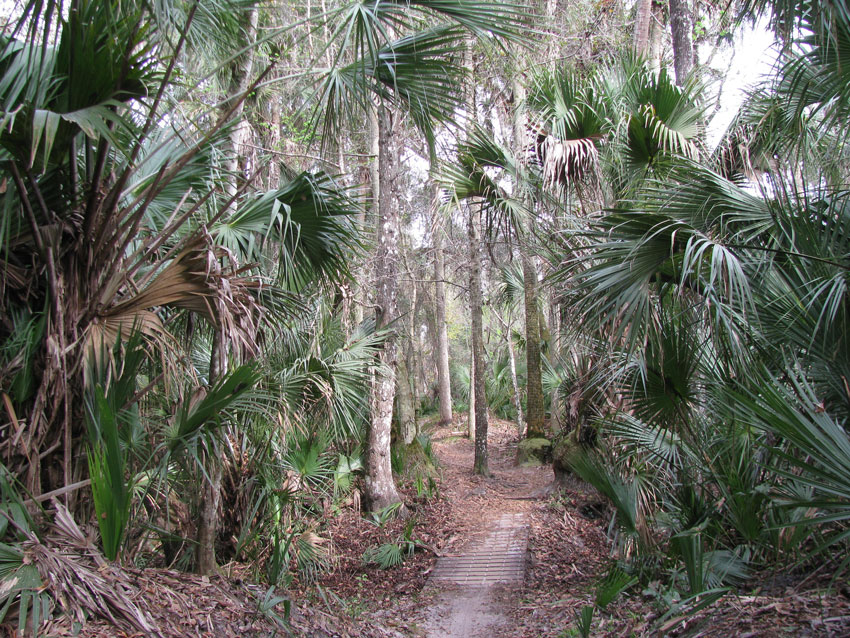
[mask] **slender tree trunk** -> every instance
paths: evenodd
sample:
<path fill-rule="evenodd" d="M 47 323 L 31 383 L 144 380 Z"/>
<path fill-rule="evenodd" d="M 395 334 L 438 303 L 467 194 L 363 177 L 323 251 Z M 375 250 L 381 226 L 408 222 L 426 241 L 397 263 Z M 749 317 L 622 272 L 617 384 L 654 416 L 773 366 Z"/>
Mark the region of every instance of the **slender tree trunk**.
<path fill-rule="evenodd" d="M 367 167 L 370 189 L 364 196 L 369 200 L 362 210 L 358 218 L 361 228 L 366 229 L 368 224 L 377 224 L 380 195 L 380 173 L 379 169 L 380 139 L 377 107 L 373 105 L 368 109 L 369 133 L 369 155 Z M 360 325 L 364 319 L 364 307 L 368 306 L 369 290 L 362 284 L 357 287 L 355 298 L 355 312 L 354 319 L 355 325 Z M 367 264 L 362 267 L 362 274 L 361 281 L 372 281 L 374 264 Z"/>
<path fill-rule="evenodd" d="M 540 340 L 540 313 L 537 297 L 537 275 L 533 260 L 524 250 L 521 258 L 524 278 L 525 324 L 526 332 L 527 394 L 527 412 L 526 416 L 527 430 L 527 438 L 545 437 L 544 424 L 545 412 L 542 382 Z"/>
<path fill-rule="evenodd" d="M 694 62 L 694 54 L 692 38 L 692 14 L 687 0 L 669 0 L 670 24 L 674 57 L 674 66 L 677 84 L 682 86 L 688 77 Z"/>
<path fill-rule="evenodd" d="M 538 306 L 537 275 L 533 258 L 529 253 L 530 249 L 527 242 L 520 252 L 524 279 L 524 294 L 527 374 L 527 386 L 526 390 L 527 406 L 526 418 L 527 428 L 527 436 L 531 438 L 544 436 L 544 426 L 545 410 L 543 394 L 540 346 L 541 336 L 541 314 Z M 514 117 L 514 138 L 517 149 L 526 148 L 524 110 L 525 90 L 519 78 L 514 78 L 513 84 L 516 106 Z M 527 200 L 528 194 L 519 192 L 519 196 Z"/>
<path fill-rule="evenodd" d="M 524 420 L 522 407 L 521 396 L 516 369 L 516 358 L 511 336 L 509 333 L 507 336 L 507 342 L 509 354 L 510 368 L 512 385 L 514 393 L 514 400 L 517 417 L 517 428 L 518 434 L 521 438 L 524 433 Z"/>
<path fill-rule="evenodd" d="M 409 321 L 405 323 L 405 335 L 403 351 L 399 356 L 397 381 L 399 433 L 404 445 L 410 445 L 416 435 L 416 407 L 418 403 L 416 347 L 417 339 L 415 334 L 416 318 L 419 302 L 414 276 L 405 257 L 404 261 L 406 277 L 413 282 L 412 291 L 412 299 L 410 300 Z"/>
<path fill-rule="evenodd" d="M 281 121 L 282 101 L 280 93 L 274 92 L 271 97 L 271 121 L 268 138 L 269 140 L 268 144 L 270 149 L 275 152 L 280 151 L 281 141 Z M 268 174 L 267 189 L 272 190 L 280 188 L 280 166 L 281 164 L 277 155 L 273 153 L 268 170 Z"/>
<path fill-rule="evenodd" d="M 480 207 L 473 204 L 470 208 L 469 233 L 470 265 L 470 291 L 472 350 L 472 358 L 474 362 L 473 382 L 474 386 L 474 405 L 471 409 L 475 415 L 475 449 L 474 472 L 489 477 L 487 440 L 488 432 L 488 424 L 487 403 L 485 389 L 485 374 L 483 332 L 483 301 L 481 275 Z"/>
<path fill-rule="evenodd" d="M 424 347 L 422 343 L 418 319 L 420 315 L 424 295 L 420 294 L 416 281 L 418 277 L 414 269 L 407 268 L 412 282 L 412 291 L 413 297 L 411 305 L 409 338 L 407 352 L 407 361 L 411 379 L 414 437 L 418 430 L 417 415 L 421 399 L 421 392 L 424 382 Z"/>
<path fill-rule="evenodd" d="M 375 274 L 376 298 L 376 325 L 378 329 L 384 328 L 397 317 L 397 309 L 400 233 L 397 184 L 398 151 L 393 136 L 393 113 L 381 103 L 377 114 L 379 137 L 379 193 L 376 237 Z M 366 509 L 376 511 L 401 501 L 392 476 L 390 448 L 398 346 L 394 335 L 389 334 L 378 354 L 379 365 L 374 374 L 371 392 L 371 421 L 368 435 L 367 472 L 365 490 Z"/>
<path fill-rule="evenodd" d="M 398 371 L 397 380 L 399 433 L 402 440 L 405 445 L 410 445 L 413 441 L 416 435 L 416 422 L 410 380 L 410 375 L 409 356 L 407 354 L 398 358 Z"/>
<path fill-rule="evenodd" d="M 550 354 L 550 361 L 560 362 L 561 353 L 561 344 L 560 305 L 554 297 L 550 298 L 549 308 L 550 342 L 549 350 Z M 560 398 L 560 392 L 556 389 L 552 395 L 550 409 L 550 423 L 552 431 L 556 433 L 561 431 L 562 427 L 562 414 Z"/>
<path fill-rule="evenodd" d="M 649 39 L 653 0 L 637 0 L 636 15 L 633 39 L 634 50 L 640 55 L 647 55 L 649 51 Z"/>
<path fill-rule="evenodd" d="M 237 194 L 238 185 L 236 177 L 239 167 L 240 151 L 247 140 L 249 126 L 242 116 L 244 111 L 244 99 L 233 113 L 232 119 L 237 122 L 231 131 L 229 139 L 229 154 L 224 164 L 225 173 L 227 177 L 224 184 L 224 190 L 228 200 Z M 242 95 L 249 87 L 252 79 L 254 60 L 254 48 L 252 47 L 235 61 L 229 91 L 230 96 L 234 97 Z M 254 42 L 256 38 L 259 13 L 255 7 L 248 12 L 245 37 L 247 42 Z M 233 214 L 235 210 L 235 201 L 229 214 Z"/>
<path fill-rule="evenodd" d="M 200 504 L 201 508 L 197 540 L 197 565 L 198 573 L 208 575 L 215 573 L 217 569 L 215 546 L 218 529 L 218 512 L 221 501 L 222 468 L 221 459 L 210 459 L 210 467 L 206 468 L 209 480 L 204 477 L 201 492 L 202 496 Z"/>
<path fill-rule="evenodd" d="M 446 306 L 444 276 L 444 261 L 442 227 L 437 228 L 435 223 L 434 242 L 435 260 L 434 264 L 435 282 L 435 324 L 437 340 L 437 353 L 436 351 L 440 420 L 440 424 L 449 424 L 453 421 L 449 358 L 449 348 L 446 319 Z"/>
<path fill-rule="evenodd" d="M 215 546 L 218 529 L 218 515 L 221 501 L 222 459 L 210 456 L 212 451 L 208 449 L 207 466 L 208 479 L 202 482 L 196 554 L 198 573 L 209 575 L 217 570 Z M 226 177 L 224 188 L 227 199 L 234 197 L 238 190 L 237 173 L 239 167 L 240 151 L 247 138 L 247 123 L 242 116 L 244 111 L 243 100 L 231 117 L 237 121 L 229 137 L 230 154 L 224 164 Z M 250 47 L 234 64 L 230 92 L 230 96 L 240 96 L 248 89 L 252 78 L 254 62 L 254 49 Z M 213 339 L 208 381 L 210 385 L 227 372 L 228 341 L 217 329 Z M 257 33 L 259 12 L 255 6 L 247 15 L 246 32 L 245 37 L 247 42 L 255 42 Z M 237 205 L 234 200 L 227 215 L 234 215 Z"/>
<path fill-rule="evenodd" d="M 510 366 L 511 378 L 514 395 L 514 402 L 517 415 L 517 429 L 518 435 L 521 439 L 524 434 L 524 422 L 521 398 L 521 392 L 519 387 L 516 369 L 516 357 L 511 336 L 511 327 L 498 313 L 494 312 L 493 314 L 501 324 L 505 332 L 505 338 L 508 349 Z"/>
<path fill-rule="evenodd" d="M 221 500 L 222 462 L 220 458 L 208 454 L 206 471 L 207 477 L 202 477 L 199 506 L 199 518 L 196 555 L 198 573 L 208 575 L 215 573 L 217 566 L 215 547 L 218 528 L 218 514 Z M 217 328 L 212 343 L 208 381 L 211 387 L 227 370 L 227 349 L 226 340 Z"/>
<path fill-rule="evenodd" d="M 468 423 L 468 438 L 474 442 L 476 429 L 476 419 L 475 406 L 476 402 L 475 381 L 475 360 L 473 348 L 471 344 L 470 351 L 470 364 L 469 387 L 469 400 Z"/>

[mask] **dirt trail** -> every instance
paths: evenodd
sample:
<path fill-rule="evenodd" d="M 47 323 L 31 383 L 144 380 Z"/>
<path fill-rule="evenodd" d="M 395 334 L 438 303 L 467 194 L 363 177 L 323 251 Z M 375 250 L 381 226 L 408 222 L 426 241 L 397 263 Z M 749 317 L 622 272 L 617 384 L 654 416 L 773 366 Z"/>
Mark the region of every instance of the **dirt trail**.
<path fill-rule="evenodd" d="M 453 501 L 459 529 L 459 536 L 468 540 L 440 558 L 432 573 L 425 593 L 432 601 L 420 626 L 428 638 L 466 638 L 491 637 L 508 622 L 504 601 L 515 597 L 524 579 L 529 518 L 529 511 L 534 502 L 546 496 L 552 479 L 551 469 L 540 467 L 519 467 L 515 465 L 516 441 L 509 424 L 493 427 L 489 445 L 491 478 L 483 478 L 472 473 L 473 459 L 472 443 L 444 430 L 434 438 L 434 448 L 443 466 L 445 490 Z"/>

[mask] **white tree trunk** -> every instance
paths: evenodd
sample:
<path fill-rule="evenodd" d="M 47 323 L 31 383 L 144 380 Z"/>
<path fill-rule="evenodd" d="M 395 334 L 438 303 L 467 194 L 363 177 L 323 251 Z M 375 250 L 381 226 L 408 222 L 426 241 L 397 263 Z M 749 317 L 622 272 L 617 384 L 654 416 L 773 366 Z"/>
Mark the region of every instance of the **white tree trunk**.
<path fill-rule="evenodd" d="M 652 0 L 637 0 L 636 15 L 633 39 L 634 50 L 640 55 L 647 55 L 649 52 L 649 38 L 652 13 Z"/>
<path fill-rule="evenodd" d="M 379 192 L 376 237 L 375 271 L 376 303 L 376 325 L 378 329 L 384 328 L 397 317 L 397 309 L 400 234 L 397 183 L 398 150 L 393 139 L 393 114 L 383 105 L 378 105 L 379 154 L 378 173 Z M 386 339 L 378 355 L 379 365 L 374 375 L 371 391 L 371 419 L 368 440 L 366 488 L 365 498 L 367 510 L 376 511 L 401 501 L 393 479 L 391 465 L 391 429 L 395 391 L 395 379 L 398 347 L 395 336 L 391 334 Z"/>
<path fill-rule="evenodd" d="M 488 458 L 488 424 L 487 403 L 485 389 L 485 374 L 483 332 L 483 307 L 481 273 L 480 209 L 473 204 L 470 208 L 469 229 L 470 270 L 470 300 L 473 372 L 474 400 L 470 410 L 475 416 L 475 449 L 474 472 L 489 477 Z"/>

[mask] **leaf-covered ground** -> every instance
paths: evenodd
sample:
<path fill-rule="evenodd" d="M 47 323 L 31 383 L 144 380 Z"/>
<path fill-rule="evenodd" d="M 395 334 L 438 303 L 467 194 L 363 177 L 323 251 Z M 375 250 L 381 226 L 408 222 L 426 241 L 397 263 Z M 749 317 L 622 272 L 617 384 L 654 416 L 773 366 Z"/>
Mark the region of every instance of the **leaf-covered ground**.
<path fill-rule="evenodd" d="M 486 525 L 503 513 L 526 511 L 530 525 L 526 581 L 521 588 L 499 588 L 495 595 L 499 613 L 506 619 L 499 631 L 486 634 L 495 638 L 579 636 L 575 616 L 594 599 L 596 583 L 604 576 L 611 561 L 607 530 L 611 515 L 602 497 L 579 480 L 554 491 L 551 469 L 515 467 L 516 433 L 514 424 L 496 420 L 490 423 L 491 479 L 472 475 L 472 444 L 460 434 L 461 427 L 436 429 L 431 434 L 441 465 L 440 498 L 420 508 L 417 529 L 439 553 L 456 553 L 486 530 Z M 760 573 L 733 594 L 693 616 L 667 615 L 671 607 L 659 584 L 637 585 L 593 617 L 592 636 L 708 636 L 720 638 L 735 636 L 850 636 L 850 590 L 840 582 L 828 589 L 830 578 L 816 573 L 784 577 Z M 438 602 L 439 589 L 426 585 L 425 577 L 437 558 L 432 552 L 419 552 L 400 568 L 385 571 L 356 565 L 367 545 L 378 541 L 370 530 L 355 519 L 341 519 L 334 535 L 337 550 L 347 546 L 348 556 L 339 560 L 347 569 L 324 577 L 326 589 L 340 592 L 353 614 L 393 628 L 406 636 L 438 636 L 427 633 L 429 609 Z"/>

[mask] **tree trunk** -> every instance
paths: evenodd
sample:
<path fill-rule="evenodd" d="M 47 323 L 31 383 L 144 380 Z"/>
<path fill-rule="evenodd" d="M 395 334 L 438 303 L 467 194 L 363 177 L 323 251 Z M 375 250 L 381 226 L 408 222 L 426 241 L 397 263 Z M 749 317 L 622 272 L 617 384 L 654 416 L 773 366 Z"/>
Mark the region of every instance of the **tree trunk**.
<path fill-rule="evenodd" d="M 198 573 L 208 575 L 214 573 L 217 568 L 215 546 L 218 529 L 218 515 L 221 501 L 222 459 L 212 456 L 212 450 L 207 450 L 207 468 L 200 495 L 196 558 Z M 229 155 L 224 164 L 226 179 L 223 187 L 228 200 L 233 199 L 238 191 L 237 174 L 241 149 L 247 138 L 247 122 L 243 117 L 244 99 L 231 116 L 237 122 L 229 136 Z M 254 48 L 252 47 L 234 62 L 229 96 L 240 96 L 249 88 L 252 77 L 254 62 Z M 217 329 L 213 339 L 208 382 L 210 386 L 227 371 L 227 340 Z M 256 6 L 248 12 L 245 28 L 246 42 L 255 42 L 258 25 L 258 10 Z M 235 215 L 237 203 L 232 200 L 227 216 Z"/>
<path fill-rule="evenodd" d="M 677 84 L 681 86 L 685 83 L 693 65 L 694 59 L 694 54 L 692 38 L 692 15 L 687 0 L 670 0 L 669 4 L 670 16 L 670 25 L 674 57 L 674 66 Z"/>
<path fill-rule="evenodd" d="M 424 344 L 422 343 L 418 319 L 421 309 L 424 295 L 419 294 L 418 284 L 416 283 L 417 273 L 407 268 L 412 282 L 412 291 L 413 297 L 411 305 L 410 329 L 407 351 L 407 365 L 410 377 L 412 393 L 411 397 L 413 421 L 413 437 L 418 431 L 417 412 L 421 404 L 421 390 L 424 384 Z"/>
<path fill-rule="evenodd" d="M 510 333 L 507 334 L 507 342 L 509 354 L 511 378 L 514 395 L 514 401 L 517 414 L 517 430 L 520 438 L 524 435 L 524 423 L 521 399 L 521 394 L 518 382 L 516 367 L 516 358 Z"/>
<path fill-rule="evenodd" d="M 522 439 L 524 432 L 524 423 L 521 399 L 521 394 L 518 382 L 516 367 L 516 358 L 511 336 L 511 327 L 496 311 L 493 314 L 502 326 L 505 332 L 505 338 L 508 349 L 510 366 L 511 378 L 514 395 L 514 402 L 517 415 L 516 419 L 518 436 Z"/>
<path fill-rule="evenodd" d="M 468 422 L 468 436 L 471 441 L 474 441 L 476 429 L 475 408 L 475 359 L 472 345 L 471 343 L 470 348 L 469 399 Z"/>
<path fill-rule="evenodd" d="M 221 497 L 222 469 L 221 460 L 217 458 L 210 458 L 210 465 L 207 469 L 208 479 L 202 478 L 203 482 L 201 493 L 200 512 L 197 541 L 197 569 L 199 574 L 208 575 L 216 573 L 217 565 L 215 547 L 218 529 L 218 512 L 220 507 Z"/>
<path fill-rule="evenodd" d="M 445 425 L 451 423 L 453 418 L 449 360 L 449 348 L 446 319 L 446 306 L 444 276 L 444 260 L 442 230 L 441 224 L 439 228 L 435 228 L 434 239 L 435 261 L 434 265 L 435 281 L 435 324 L 437 340 L 437 353 L 436 351 L 440 423 Z"/>
<path fill-rule="evenodd" d="M 649 51 L 649 39 L 653 0 L 637 0 L 636 15 L 633 39 L 634 51 L 640 55 L 647 55 Z"/>
<path fill-rule="evenodd" d="M 281 142 L 281 113 L 283 106 L 281 96 L 279 92 L 273 92 L 271 98 L 271 120 L 268 137 L 268 144 L 269 148 L 276 152 L 280 150 Z M 280 188 L 280 179 L 281 173 L 280 169 L 281 163 L 278 155 L 272 155 L 268 170 L 267 187 L 270 191 Z"/>
<path fill-rule="evenodd" d="M 650 68 L 656 73 L 660 70 L 662 63 L 664 44 L 664 40 L 666 32 L 664 18 L 664 7 L 652 1 L 651 5 L 648 49 L 646 54 L 649 60 Z"/>
<path fill-rule="evenodd" d="M 377 108 L 373 105 L 368 109 L 369 135 L 369 153 L 367 165 L 369 188 L 363 196 L 367 199 L 358 217 L 359 226 L 365 230 L 369 223 L 377 224 L 380 189 L 379 157 L 380 153 L 380 128 L 378 122 Z M 360 325 L 364 319 L 364 307 L 368 306 L 369 291 L 366 286 L 361 283 L 356 290 L 354 308 L 354 325 Z M 373 264 L 367 263 L 361 267 L 361 282 L 372 280 L 373 274 L 372 270 Z"/>
<path fill-rule="evenodd" d="M 413 397 L 411 392 L 409 356 L 400 356 L 398 359 L 398 370 L 397 381 L 399 433 L 404 444 L 409 445 L 412 443 L 416 435 L 416 422 L 413 401 Z"/>
<path fill-rule="evenodd" d="M 561 354 L 561 320 L 560 304 L 552 297 L 549 304 L 550 344 L 549 348 L 550 356 L 550 361 L 560 362 Z M 553 393 L 550 404 L 550 426 L 553 433 L 561 432 L 562 427 L 562 420 L 560 396 L 560 392 L 556 389 Z"/>
<path fill-rule="evenodd" d="M 248 138 L 249 126 L 247 121 L 242 116 L 244 109 L 244 99 L 232 114 L 231 119 L 236 122 L 230 133 L 229 140 L 229 154 L 223 165 L 226 177 L 224 185 L 224 191 L 227 199 L 233 198 L 238 191 L 237 175 L 241 150 Z M 254 60 L 254 46 L 241 55 L 234 63 L 229 92 L 229 97 L 241 96 L 249 87 L 252 79 Z M 255 42 L 258 25 L 258 9 L 255 7 L 248 12 L 245 37 L 247 42 Z M 235 205 L 234 201 L 230 215 L 235 213 Z M 229 108 L 229 104 L 225 103 L 224 109 Z"/>
<path fill-rule="evenodd" d="M 545 411 L 542 384 L 540 341 L 540 312 L 537 300 L 537 274 L 533 259 L 524 249 L 521 256 L 524 280 L 525 321 L 526 335 L 527 385 L 527 409 L 526 418 L 528 438 L 545 437 L 544 426 Z"/>
<path fill-rule="evenodd" d="M 531 438 L 544 436 L 544 427 L 545 409 L 543 397 L 540 345 L 542 316 L 537 304 L 537 272 L 527 243 L 521 249 L 521 258 L 524 281 L 524 296 L 525 320 L 527 376 L 527 386 L 526 390 L 527 404 L 526 418 L 527 428 L 527 436 Z M 514 142 L 517 149 L 526 148 L 524 110 L 525 90 L 519 78 L 514 78 L 513 84 L 516 106 L 514 117 Z M 528 201 L 529 197 L 527 193 L 521 192 L 522 184 L 517 184 L 518 196 Z M 532 236 L 533 226 L 527 235 Z M 533 225 L 533 218 L 529 223 Z"/>
<path fill-rule="evenodd" d="M 397 185 L 398 152 L 393 137 L 393 114 L 381 103 L 377 112 L 379 145 L 378 177 L 379 191 L 376 237 L 375 274 L 376 298 L 376 327 L 381 330 L 397 317 L 397 307 L 400 233 Z M 370 511 L 377 511 L 401 501 L 392 476 L 390 449 L 397 357 L 396 336 L 389 334 L 378 354 L 379 365 L 374 373 L 371 391 L 371 421 L 368 434 L 367 473 L 365 484 L 365 506 Z"/>
<path fill-rule="evenodd" d="M 202 484 L 199 497 L 199 517 L 197 537 L 196 559 L 198 573 L 208 575 L 215 573 L 217 566 L 215 547 L 218 529 L 218 515 L 221 499 L 222 463 L 220 458 L 212 456 L 212 450 L 208 450 L 206 461 L 206 477 L 201 476 Z M 227 343 L 220 331 L 216 330 L 213 339 L 211 350 L 208 384 L 212 386 L 227 370 Z"/>
<path fill-rule="evenodd" d="M 488 419 L 485 386 L 485 374 L 483 332 L 483 307 L 481 273 L 480 208 L 473 204 L 470 208 L 469 231 L 470 266 L 470 300 L 472 347 L 472 359 L 474 363 L 472 378 L 474 389 L 474 402 L 469 410 L 475 414 L 475 449 L 474 472 L 489 477 L 487 439 L 488 433 Z"/>

